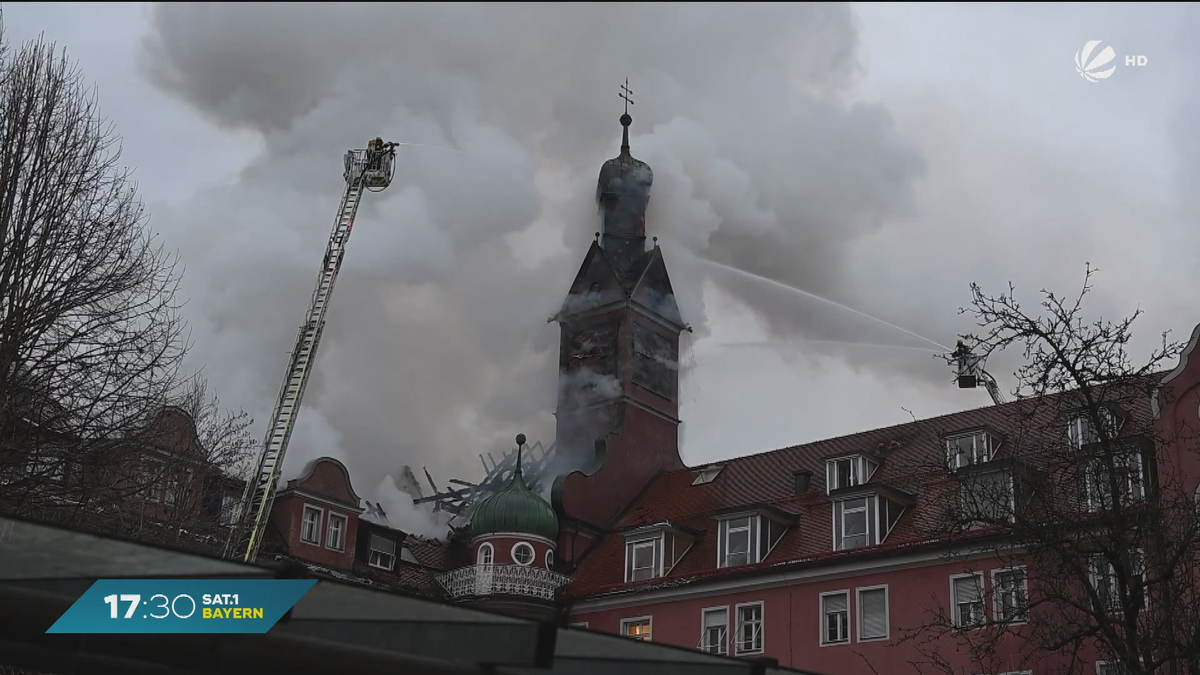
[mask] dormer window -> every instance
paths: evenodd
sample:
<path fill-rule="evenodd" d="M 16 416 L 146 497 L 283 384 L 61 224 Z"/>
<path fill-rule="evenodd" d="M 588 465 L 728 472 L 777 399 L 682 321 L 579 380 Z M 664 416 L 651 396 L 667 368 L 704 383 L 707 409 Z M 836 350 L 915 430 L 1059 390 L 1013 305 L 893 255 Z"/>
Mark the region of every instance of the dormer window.
<path fill-rule="evenodd" d="M 647 540 L 627 542 L 627 564 L 626 581 L 635 581 L 653 578 L 661 575 L 661 537 L 655 537 Z"/>
<path fill-rule="evenodd" d="M 1079 413 L 1069 421 L 1067 431 L 1072 447 L 1079 449 L 1087 445 L 1101 442 L 1101 436 L 1094 423 L 1091 415 L 1087 413 Z M 1096 416 L 1104 426 L 1107 438 L 1111 440 L 1117 435 L 1120 419 L 1107 408 L 1101 408 L 1096 411 Z"/>
<path fill-rule="evenodd" d="M 718 534 L 718 567 L 730 567 L 757 563 L 763 561 L 786 532 L 786 526 L 771 518 L 756 513 L 728 517 L 719 521 Z"/>
<path fill-rule="evenodd" d="M 711 483 L 723 469 L 723 465 L 712 465 L 701 469 L 697 474 L 691 486 L 696 486 Z"/>
<path fill-rule="evenodd" d="M 999 443 L 993 435 L 984 430 L 980 430 L 968 433 L 958 434 L 948 437 L 945 442 L 948 466 L 952 472 L 964 467 L 981 464 L 991 460 Z"/>
<path fill-rule="evenodd" d="M 855 455 L 846 457 L 827 460 L 827 479 L 826 483 L 827 493 L 843 488 L 860 485 L 868 482 L 878 465 L 876 461 L 863 455 Z"/>
<path fill-rule="evenodd" d="M 625 573 L 625 581 L 635 581 L 660 577 L 670 572 L 686 552 L 691 548 L 692 536 L 666 523 L 648 527 L 644 527 L 626 534 Z"/>
<path fill-rule="evenodd" d="M 969 523 L 990 524 L 1010 522 L 1015 518 L 1016 482 L 1011 471 L 1006 469 L 974 472 L 961 478 L 959 490 L 959 501 L 963 520 Z"/>
<path fill-rule="evenodd" d="M 905 508 L 903 503 L 885 496 L 888 492 L 883 494 L 869 493 L 839 499 L 833 503 L 832 514 L 833 546 L 834 550 L 846 550 L 879 544 L 883 542 L 894 527 Z"/>

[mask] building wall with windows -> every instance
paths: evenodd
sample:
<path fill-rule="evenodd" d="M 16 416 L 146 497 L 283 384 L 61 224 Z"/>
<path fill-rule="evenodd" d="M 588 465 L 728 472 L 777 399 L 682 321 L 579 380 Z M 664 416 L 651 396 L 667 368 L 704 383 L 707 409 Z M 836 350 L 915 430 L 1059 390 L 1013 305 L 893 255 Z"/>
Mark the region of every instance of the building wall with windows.
<path fill-rule="evenodd" d="M 921 659 L 920 654 L 903 640 L 907 631 L 927 621 L 926 611 L 947 611 L 963 629 L 986 629 L 988 622 L 1005 619 L 1019 625 L 1028 589 L 1019 569 L 999 561 L 982 559 L 965 564 L 944 562 L 939 555 L 929 554 L 924 562 L 906 561 L 908 568 L 876 570 L 893 566 L 887 559 L 836 571 L 813 570 L 808 578 L 792 581 L 764 576 L 692 589 L 687 592 L 663 590 L 577 603 L 572 610 L 570 621 L 594 630 L 736 656 L 767 656 L 784 665 L 843 675 L 897 672 L 895 665 Z M 1023 645 L 1013 643 L 1005 646 L 1017 665 Z M 958 648 L 953 640 L 943 640 L 948 655 Z"/>

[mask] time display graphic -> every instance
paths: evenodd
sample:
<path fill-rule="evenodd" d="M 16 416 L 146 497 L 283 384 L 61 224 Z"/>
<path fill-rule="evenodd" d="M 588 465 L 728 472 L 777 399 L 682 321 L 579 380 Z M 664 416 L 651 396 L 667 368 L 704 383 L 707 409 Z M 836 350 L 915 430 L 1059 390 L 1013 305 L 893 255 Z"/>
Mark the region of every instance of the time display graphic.
<path fill-rule="evenodd" d="M 52 633 L 96 634 L 109 633 L 265 633 L 315 584 L 315 580 L 276 579 L 154 580 L 139 579 L 135 580 L 99 580 L 85 592 L 47 632 Z"/>

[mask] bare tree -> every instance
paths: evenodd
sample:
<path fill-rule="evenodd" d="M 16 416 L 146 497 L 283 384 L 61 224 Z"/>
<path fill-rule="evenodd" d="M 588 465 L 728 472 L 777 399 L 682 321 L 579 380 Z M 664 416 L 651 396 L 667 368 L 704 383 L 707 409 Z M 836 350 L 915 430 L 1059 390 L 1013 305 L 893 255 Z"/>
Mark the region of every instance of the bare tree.
<path fill-rule="evenodd" d="M 79 70 L 52 45 L 38 40 L 10 49 L 0 24 L 0 471 L 4 471 L 6 505 L 19 511 L 69 474 L 79 459 L 107 451 L 115 439 L 128 437 L 179 390 L 181 362 L 187 347 L 175 298 L 178 281 L 175 256 L 165 252 L 151 231 L 127 169 L 119 166 L 119 140 L 98 110 L 95 92 L 85 87 Z"/>
<path fill-rule="evenodd" d="M 927 485 L 941 485 L 923 496 L 942 504 L 922 525 L 930 536 L 944 536 L 959 544 L 953 557 L 975 572 L 964 550 L 991 569 L 1012 570 L 996 577 L 984 574 L 977 588 L 968 580 L 961 597 L 952 594 L 949 607 L 930 604 L 925 622 L 909 628 L 904 640 L 917 648 L 919 670 L 958 673 L 1019 671 L 1036 666 L 1036 673 L 1096 673 L 1096 658 L 1110 663 L 1110 673 L 1200 675 L 1200 579 L 1196 502 L 1186 482 L 1185 468 L 1196 459 L 1194 430 L 1169 429 L 1156 422 L 1150 403 L 1167 366 L 1182 350 L 1166 336 L 1145 360 L 1135 364 L 1127 349 L 1138 313 L 1118 321 L 1085 321 L 1083 307 L 1095 271 L 1089 265 L 1081 292 L 1069 299 L 1044 290 L 1040 313 L 1028 313 L 1009 292 L 994 298 L 974 284 L 972 307 L 962 310 L 977 319 L 980 336 L 964 336 L 982 357 L 1009 347 L 1021 348 L 1026 363 L 1016 372 L 1018 400 L 1005 407 L 1006 428 L 995 447 L 958 446 L 952 437 L 943 441 L 948 453 L 920 469 Z M 966 653 L 970 666 L 955 665 Z M 960 656 L 948 657 L 950 645 Z"/>

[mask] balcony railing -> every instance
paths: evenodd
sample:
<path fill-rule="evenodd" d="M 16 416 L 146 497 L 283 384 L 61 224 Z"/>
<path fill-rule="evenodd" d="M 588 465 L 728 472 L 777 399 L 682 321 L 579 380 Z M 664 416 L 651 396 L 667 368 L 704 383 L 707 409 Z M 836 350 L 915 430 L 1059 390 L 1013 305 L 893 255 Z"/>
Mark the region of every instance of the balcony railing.
<path fill-rule="evenodd" d="M 493 564 L 468 566 L 437 575 L 436 579 L 453 599 L 501 595 L 520 596 L 553 601 L 558 590 L 569 582 L 570 577 L 549 570 L 512 564 Z"/>

